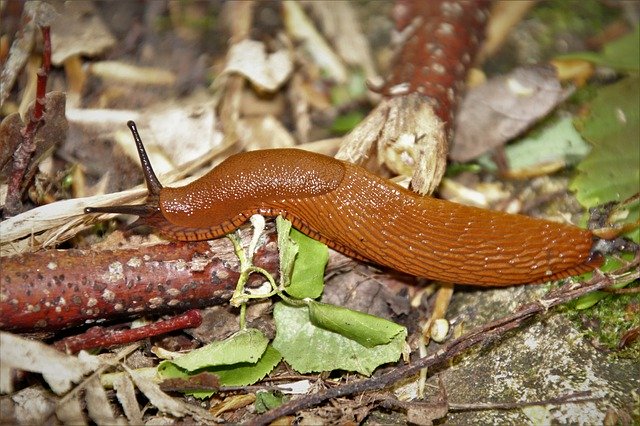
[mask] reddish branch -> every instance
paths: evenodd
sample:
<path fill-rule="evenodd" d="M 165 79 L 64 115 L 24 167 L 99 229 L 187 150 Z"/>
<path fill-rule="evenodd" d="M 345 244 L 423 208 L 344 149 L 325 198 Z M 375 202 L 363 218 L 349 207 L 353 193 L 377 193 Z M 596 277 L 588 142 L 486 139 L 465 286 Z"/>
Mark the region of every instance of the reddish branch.
<path fill-rule="evenodd" d="M 617 283 L 611 276 L 596 275 L 591 280 L 578 286 L 565 285 L 547 295 L 539 300 L 521 305 L 514 313 L 476 328 L 459 338 L 448 343 L 435 353 L 425 357 L 417 359 L 406 365 L 394 369 L 388 373 L 368 379 L 353 382 L 297 399 L 285 404 L 262 415 L 250 422 L 251 425 L 266 425 L 281 417 L 293 414 L 303 409 L 310 408 L 330 399 L 365 392 L 383 389 L 391 385 L 416 374 L 421 370 L 444 362 L 448 360 L 479 343 L 490 341 L 495 341 L 509 331 L 520 327 L 525 321 L 538 314 L 543 313 L 551 308 L 568 302 L 590 292 L 603 289 Z M 637 279 L 640 275 L 638 268 L 640 264 L 640 256 L 636 256 L 634 261 L 614 272 L 612 276 L 629 272 Z M 633 277 L 625 276 L 625 281 Z"/>
<path fill-rule="evenodd" d="M 147 338 L 187 328 L 199 327 L 202 322 L 202 317 L 199 310 L 193 309 L 175 317 L 132 329 L 120 329 L 116 327 L 111 327 L 107 328 L 98 326 L 92 327 L 84 333 L 62 339 L 54 343 L 55 348 L 71 353 L 76 353 L 83 349 L 103 348 L 130 343 Z"/>
<path fill-rule="evenodd" d="M 45 100 L 47 81 L 51 66 L 51 47 L 50 28 L 47 24 L 46 26 L 40 26 L 43 38 L 43 54 L 42 65 L 37 74 L 37 84 L 35 106 L 27 124 L 21 131 L 22 142 L 18 147 L 13 156 L 13 167 L 10 178 L 8 182 L 8 190 L 5 205 L 4 213 L 5 217 L 16 214 L 20 211 L 21 205 L 21 195 L 22 181 L 24 177 L 31 158 L 36 149 L 35 136 L 40 127 L 44 124 L 43 119 L 45 108 Z"/>
<path fill-rule="evenodd" d="M 239 276 L 238 263 L 231 244 L 226 238 L 210 242 L 180 243 L 142 247 L 138 249 L 99 251 L 73 250 L 33 253 L 2 259 L 2 281 L 0 285 L 0 330 L 26 332 L 55 331 L 80 325 L 150 315 L 164 314 L 220 304 L 230 298 Z M 254 257 L 254 264 L 275 274 L 278 270 L 278 255 L 274 233 L 270 231 Z"/>
<path fill-rule="evenodd" d="M 416 92 L 426 96 L 432 105 L 436 114 L 445 124 L 448 134 L 453 122 L 453 117 L 469 67 L 473 64 L 481 42 L 484 38 L 485 27 L 488 17 L 488 8 L 491 2 L 484 0 L 460 1 L 443 1 L 399 0 L 393 8 L 397 31 L 404 32 L 404 42 L 387 79 L 380 92 L 389 96 L 405 95 Z"/>

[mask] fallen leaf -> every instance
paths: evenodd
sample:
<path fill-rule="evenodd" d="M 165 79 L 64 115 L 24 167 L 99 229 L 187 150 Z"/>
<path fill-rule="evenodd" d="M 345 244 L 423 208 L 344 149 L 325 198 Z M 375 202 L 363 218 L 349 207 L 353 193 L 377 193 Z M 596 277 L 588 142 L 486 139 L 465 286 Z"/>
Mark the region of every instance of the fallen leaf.
<path fill-rule="evenodd" d="M 466 162 L 506 143 L 526 130 L 551 111 L 556 105 L 565 100 L 572 90 L 562 88 L 552 66 L 532 66 L 518 68 L 506 75 L 491 79 L 485 84 L 470 90 L 465 97 L 456 118 L 456 128 L 449 156 L 454 161 Z"/>

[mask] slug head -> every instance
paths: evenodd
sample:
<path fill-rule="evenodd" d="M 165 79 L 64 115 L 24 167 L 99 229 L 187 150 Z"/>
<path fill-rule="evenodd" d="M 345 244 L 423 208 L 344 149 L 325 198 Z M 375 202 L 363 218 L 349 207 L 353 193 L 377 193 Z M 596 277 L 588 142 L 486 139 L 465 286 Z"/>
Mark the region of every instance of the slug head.
<path fill-rule="evenodd" d="M 160 193 L 163 188 L 154 172 L 138 132 L 135 122 L 128 120 L 127 125 L 132 133 L 140 159 L 148 191 L 146 203 L 138 205 L 128 205 L 97 207 L 85 207 L 84 213 L 114 213 L 136 215 L 140 217 L 141 221 L 145 223 L 154 224 L 161 216 L 159 208 L 159 197 Z"/>

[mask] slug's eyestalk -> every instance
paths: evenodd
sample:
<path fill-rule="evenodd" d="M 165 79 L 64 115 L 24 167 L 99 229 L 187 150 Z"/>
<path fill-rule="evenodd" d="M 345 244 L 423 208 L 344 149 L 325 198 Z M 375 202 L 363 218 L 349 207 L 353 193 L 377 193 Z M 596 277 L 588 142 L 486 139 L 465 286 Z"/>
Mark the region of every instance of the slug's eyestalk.
<path fill-rule="evenodd" d="M 130 120 L 126 123 L 132 133 L 140 160 L 146 183 L 148 190 L 148 195 L 145 204 L 137 205 L 108 206 L 104 207 L 86 207 L 84 210 L 85 213 L 114 213 L 135 215 L 143 217 L 149 216 L 159 211 L 158 203 L 158 199 L 160 192 L 163 188 L 156 175 L 152 167 L 138 131 L 135 122 Z"/>

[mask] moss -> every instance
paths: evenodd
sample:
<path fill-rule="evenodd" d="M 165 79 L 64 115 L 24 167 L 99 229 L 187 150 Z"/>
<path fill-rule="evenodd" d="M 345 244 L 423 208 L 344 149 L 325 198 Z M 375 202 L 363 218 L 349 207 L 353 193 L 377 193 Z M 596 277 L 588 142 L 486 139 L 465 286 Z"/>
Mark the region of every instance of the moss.
<path fill-rule="evenodd" d="M 595 0 L 589 0 L 580 2 L 572 1 L 548 1 L 542 3 L 532 10 L 532 16 L 547 25 L 551 32 L 556 34 L 566 32 L 586 36 L 593 35 L 599 31 L 619 16 L 619 10 L 606 6 L 603 2 Z"/>
<path fill-rule="evenodd" d="M 622 349 L 618 349 L 619 342 L 624 333 L 632 329 L 640 326 L 640 294 L 630 294 L 618 295 L 610 294 L 588 309 L 578 311 L 571 306 L 564 307 L 568 316 L 584 333 L 586 338 L 592 342 L 596 347 L 611 351 L 612 357 L 640 360 L 640 339 Z M 634 287 L 631 285 L 626 288 Z"/>

